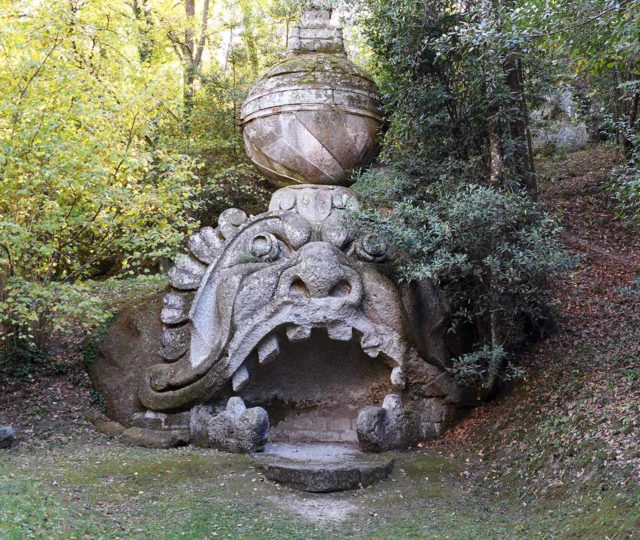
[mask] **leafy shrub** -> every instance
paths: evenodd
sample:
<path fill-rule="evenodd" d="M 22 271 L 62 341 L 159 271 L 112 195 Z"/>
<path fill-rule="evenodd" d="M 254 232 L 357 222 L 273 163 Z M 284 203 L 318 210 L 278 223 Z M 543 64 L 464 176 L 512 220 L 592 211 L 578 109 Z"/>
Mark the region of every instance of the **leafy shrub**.
<path fill-rule="evenodd" d="M 16 277 L 10 278 L 0 292 L 0 366 L 4 365 L 11 372 L 18 375 L 25 374 L 37 367 L 63 369 L 52 365 L 48 347 L 52 336 L 88 335 L 87 340 L 96 334 L 105 333 L 119 308 L 131 300 L 159 290 L 166 285 L 166 277 L 162 275 L 141 276 L 125 279 L 112 279 L 100 282 L 88 281 L 70 284 L 57 282 L 35 283 Z"/>
<path fill-rule="evenodd" d="M 43 352 L 52 333 L 68 331 L 72 324 L 82 329 L 100 324 L 106 315 L 84 280 L 112 275 L 129 275 L 154 268 L 157 261 L 174 253 L 195 223 L 192 215 L 197 182 L 195 161 L 184 154 L 153 145 L 160 125 L 166 120 L 166 104 L 180 87 L 167 81 L 165 68 L 142 65 L 130 38 L 137 32 L 135 24 L 125 12 L 114 12 L 110 3 L 101 0 L 88 6 L 81 3 L 48 3 L 26 7 L 24 3 L 2 2 L 3 22 L 0 38 L 8 57 L 0 65 L 0 257 L 0 335 L 3 356 L 19 355 L 34 348 Z"/>
<path fill-rule="evenodd" d="M 226 209 L 232 207 L 238 207 L 249 213 L 256 213 L 263 212 L 268 205 L 269 199 L 273 190 L 261 176 L 257 175 L 253 167 L 247 164 L 240 164 L 219 171 L 203 180 L 202 190 L 197 198 L 201 201 L 198 213 L 199 221 L 204 225 L 215 225 L 219 214 Z"/>
<path fill-rule="evenodd" d="M 388 128 L 383 139 L 382 166 L 359 176 L 355 186 L 369 206 L 356 216 L 363 226 L 372 227 L 398 249 L 397 271 L 403 280 L 431 280 L 444 291 L 452 310 L 451 331 L 464 333 L 474 344 L 473 349 L 457 352 L 450 369 L 457 378 L 489 388 L 498 376 L 516 372 L 503 370 L 511 354 L 529 337 L 540 335 L 551 322 L 553 284 L 571 262 L 558 245 L 558 223 L 533 202 L 537 185 L 527 135 L 528 110 L 534 109 L 552 78 L 544 56 L 531 40 L 530 29 L 522 20 L 522 10 L 513 3 L 495 2 L 465 5 L 449 0 L 431 2 L 410 0 L 353 0 L 363 23 L 363 34 L 372 50 L 371 66 L 382 91 Z"/>
<path fill-rule="evenodd" d="M 91 328 L 104 322 L 109 314 L 102 308 L 100 300 L 93 295 L 87 285 L 50 282 L 46 283 L 35 283 L 19 277 L 11 277 L 0 292 L 0 327 L 2 331 L 0 338 L 0 357 L 14 356 L 13 360 L 24 361 L 29 364 L 39 350 L 41 355 L 46 350 L 50 336 L 55 332 L 62 333 L 69 332 L 71 328 Z"/>
<path fill-rule="evenodd" d="M 611 193 L 624 220 L 633 226 L 640 228 L 640 132 L 630 129 L 626 126 L 623 126 L 618 129 L 625 129 L 626 137 L 631 143 L 631 149 L 630 158 L 625 166 L 619 168 L 616 175 L 609 181 L 608 188 Z"/>
<path fill-rule="evenodd" d="M 619 170 L 617 175 L 609 184 L 609 188 L 624 219 L 637 227 L 640 227 L 640 168 L 629 166 Z"/>
<path fill-rule="evenodd" d="M 458 368 L 463 377 L 469 377 L 470 366 L 475 366 L 481 371 L 494 360 L 502 361 L 502 350 L 508 353 L 521 344 L 526 337 L 539 334 L 549 322 L 553 302 L 551 292 L 553 284 L 570 265 L 570 258 L 558 247 L 558 223 L 524 195 L 477 184 L 455 183 L 449 177 L 429 184 L 426 179 L 411 179 L 407 174 L 392 168 L 366 172 L 354 186 L 371 207 L 359 212 L 357 218 L 365 226 L 372 227 L 399 250 L 398 272 L 403 280 L 432 280 L 444 291 L 452 307 L 452 331 L 463 329 L 472 331 L 476 344 L 474 355 L 460 358 Z M 407 195 L 407 184 L 414 182 L 413 195 Z"/>

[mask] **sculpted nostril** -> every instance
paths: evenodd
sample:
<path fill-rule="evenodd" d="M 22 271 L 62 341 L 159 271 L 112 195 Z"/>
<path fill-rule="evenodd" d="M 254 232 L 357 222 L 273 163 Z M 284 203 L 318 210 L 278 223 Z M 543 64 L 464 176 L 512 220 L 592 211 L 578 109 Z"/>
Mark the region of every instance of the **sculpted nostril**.
<path fill-rule="evenodd" d="M 351 292 L 352 288 L 349 282 L 345 280 L 340 280 L 329 292 L 329 296 L 334 297 L 344 297 L 348 296 Z"/>
<path fill-rule="evenodd" d="M 309 290 L 307 286 L 300 278 L 296 278 L 290 285 L 290 295 L 309 298 L 311 296 Z"/>

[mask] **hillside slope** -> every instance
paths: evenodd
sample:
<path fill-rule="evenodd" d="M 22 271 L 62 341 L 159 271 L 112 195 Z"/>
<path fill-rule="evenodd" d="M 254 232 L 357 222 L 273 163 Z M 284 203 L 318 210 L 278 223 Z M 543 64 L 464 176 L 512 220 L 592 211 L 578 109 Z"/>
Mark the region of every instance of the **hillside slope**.
<path fill-rule="evenodd" d="M 606 194 L 605 185 L 620 159 L 614 150 L 593 148 L 541 163 L 541 200 L 552 214 L 558 215 L 564 226 L 563 243 L 576 259 L 575 271 L 557 292 L 559 331 L 520 362 L 527 366 L 527 376 L 511 395 L 479 409 L 444 437 L 439 445 L 451 452 L 466 451 L 480 489 L 517 497 L 524 507 L 533 504 L 558 516 L 559 537 L 617 538 L 629 536 L 633 530 L 640 536 L 639 498 L 640 490 L 640 244 L 638 234 L 625 228 Z"/>

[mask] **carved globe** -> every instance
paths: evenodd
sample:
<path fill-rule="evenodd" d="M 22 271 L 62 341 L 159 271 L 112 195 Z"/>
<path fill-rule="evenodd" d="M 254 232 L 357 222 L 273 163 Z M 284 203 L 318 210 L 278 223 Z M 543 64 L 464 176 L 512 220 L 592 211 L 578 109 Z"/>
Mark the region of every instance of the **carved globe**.
<path fill-rule="evenodd" d="M 247 154 L 259 170 L 278 187 L 299 183 L 338 185 L 347 185 L 347 172 L 354 167 L 365 165 L 375 157 L 377 151 L 376 136 L 381 124 L 381 114 L 378 89 L 369 76 L 345 56 L 340 30 L 324 27 L 316 21 L 307 28 L 298 26 L 290 39 L 294 44 L 288 57 L 262 75 L 250 92 L 241 109 L 241 123 Z"/>

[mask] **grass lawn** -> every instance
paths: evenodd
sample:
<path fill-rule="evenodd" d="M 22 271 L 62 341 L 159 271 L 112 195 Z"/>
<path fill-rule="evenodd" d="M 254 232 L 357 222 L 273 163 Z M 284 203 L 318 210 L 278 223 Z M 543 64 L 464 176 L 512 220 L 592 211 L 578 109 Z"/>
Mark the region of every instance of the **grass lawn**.
<path fill-rule="evenodd" d="M 0 464 L 0 537 L 12 539 L 35 538 L 249 538 L 431 538 L 435 539 L 596 538 L 630 538 L 640 514 L 640 502 L 627 494 L 586 497 L 567 505 L 561 492 L 551 493 L 532 504 L 523 504 L 507 485 L 504 494 L 490 493 L 476 486 L 463 465 L 430 449 L 397 454 L 396 469 L 389 480 L 359 491 L 330 494 L 307 494 L 265 481 L 245 456 L 193 449 L 155 450 L 128 447 L 105 440 L 104 444 L 88 444 L 77 449 L 70 445 L 11 456 Z"/>

